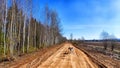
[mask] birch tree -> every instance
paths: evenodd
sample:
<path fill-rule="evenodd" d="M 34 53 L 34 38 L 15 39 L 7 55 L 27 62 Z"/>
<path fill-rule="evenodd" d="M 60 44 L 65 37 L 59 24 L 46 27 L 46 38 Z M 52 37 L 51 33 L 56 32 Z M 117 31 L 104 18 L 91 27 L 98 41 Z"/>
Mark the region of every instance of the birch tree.
<path fill-rule="evenodd" d="M 45 42 L 44 42 L 47 47 L 49 44 L 50 39 L 49 34 L 49 30 L 50 18 L 50 13 L 48 5 L 46 5 L 45 8 L 45 37 L 44 35 Z"/>
<path fill-rule="evenodd" d="M 8 10 L 7 5 L 7 0 L 5 0 L 5 17 L 4 21 L 5 19 L 4 24 L 4 56 L 6 52 L 6 29 L 7 17 L 7 8 Z"/>
<path fill-rule="evenodd" d="M 44 48 L 42 47 L 51 45 L 56 44 L 62 40 L 62 36 L 61 32 L 60 21 L 58 15 L 56 11 L 52 10 L 47 6 L 45 8 L 44 16 L 45 21 L 43 22 L 38 21 L 37 19 L 33 17 L 33 10 L 31 10 L 35 7 L 33 7 L 32 0 L 0 0 L 0 32 L 0 45 L 2 50 L 2 54 L 5 56 L 6 54 L 7 56 L 10 55 L 10 57 L 14 57 L 14 55 L 20 55 L 22 53 L 29 52 L 31 48 L 31 47 L 35 49 Z M 10 3 L 7 2 L 11 1 L 10 2 Z"/>
<path fill-rule="evenodd" d="M 52 42 L 51 40 L 52 44 L 52 45 L 58 43 L 59 39 L 60 36 L 61 38 L 60 34 L 61 36 L 61 30 L 59 18 L 57 12 L 53 10 L 51 10 L 51 27 L 50 25 L 51 31 L 51 38 Z"/>
<path fill-rule="evenodd" d="M 27 52 L 29 49 L 30 43 L 29 39 L 30 41 L 30 32 L 31 26 L 30 28 L 31 24 L 30 26 L 30 21 L 32 17 L 32 0 L 28 0 L 28 4 L 29 8 L 28 9 L 30 10 L 29 14 L 30 16 L 28 26 L 28 41 L 27 48 Z"/>
<path fill-rule="evenodd" d="M 5 44 L 4 46 L 2 45 L 3 43 L 2 39 L 3 41 L 3 30 L 4 26 L 3 28 L 4 24 L 4 20 L 5 14 L 4 16 L 5 10 L 5 1 L 4 0 L 0 0 L 0 10 L 1 8 L 0 13 L 0 43 L 1 45 L 0 46 L 3 47 L 4 47 L 4 57 L 5 55 Z"/>
<path fill-rule="evenodd" d="M 26 27 L 27 15 L 27 7 L 26 3 L 27 5 L 27 0 L 25 0 L 24 3 L 23 10 L 24 8 L 24 19 L 23 32 L 23 55 L 25 52 L 25 45 L 26 33 Z"/>
<path fill-rule="evenodd" d="M 13 5 L 12 10 L 12 14 L 10 26 L 10 55 L 13 57 L 14 43 L 13 38 L 13 24 L 15 20 L 15 0 L 12 0 L 12 7 Z"/>
<path fill-rule="evenodd" d="M 20 51 L 21 43 L 21 32 L 22 20 L 22 5 L 21 7 L 22 3 L 21 0 L 17 0 L 17 2 L 16 2 L 19 7 L 18 18 L 19 23 L 18 34 L 18 48 L 17 46 L 18 51 L 18 55 L 20 55 Z"/>

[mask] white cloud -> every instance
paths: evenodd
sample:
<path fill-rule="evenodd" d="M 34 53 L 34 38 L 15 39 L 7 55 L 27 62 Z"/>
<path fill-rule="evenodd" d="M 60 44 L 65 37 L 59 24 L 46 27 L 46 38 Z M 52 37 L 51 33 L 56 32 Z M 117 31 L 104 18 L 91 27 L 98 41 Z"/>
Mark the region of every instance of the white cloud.
<path fill-rule="evenodd" d="M 119 29 L 120 27 L 119 25 L 111 25 L 113 26 L 107 25 L 102 24 L 104 25 L 99 25 L 95 24 L 97 25 L 70 25 L 72 26 L 68 25 L 70 26 L 65 26 L 67 30 L 71 30 L 72 28 L 72 30 L 76 29 L 77 30 L 89 28 L 105 28 L 109 29 L 110 28 L 114 28 Z"/>

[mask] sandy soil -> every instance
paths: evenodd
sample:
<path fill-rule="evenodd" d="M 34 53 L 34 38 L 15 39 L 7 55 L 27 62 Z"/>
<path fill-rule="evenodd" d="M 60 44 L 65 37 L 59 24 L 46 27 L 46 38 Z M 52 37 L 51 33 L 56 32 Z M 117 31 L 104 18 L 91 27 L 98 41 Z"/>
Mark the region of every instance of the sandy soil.
<path fill-rule="evenodd" d="M 57 51 L 50 57 L 44 62 L 42 64 L 37 67 L 38 68 L 98 68 L 98 66 L 89 59 L 86 55 L 87 54 L 85 54 L 81 51 L 73 46 L 74 45 L 69 44 L 65 44 L 64 46 Z M 69 47 L 73 47 L 73 51 L 69 51 L 68 49 Z"/>
<path fill-rule="evenodd" d="M 19 63 L 19 65 L 17 64 L 13 64 L 13 65 L 6 68 L 105 68 L 103 67 L 102 67 L 99 65 L 100 64 L 93 61 L 92 60 L 92 59 L 87 56 L 84 52 L 77 48 L 72 45 L 73 44 L 67 43 L 62 44 L 61 46 L 48 50 L 48 52 L 47 52 L 42 55 L 40 55 L 32 60 L 28 60 L 30 61 L 25 63 L 24 64 L 25 60 L 21 60 L 23 61 Z M 71 47 L 74 49 L 70 51 L 68 48 Z"/>

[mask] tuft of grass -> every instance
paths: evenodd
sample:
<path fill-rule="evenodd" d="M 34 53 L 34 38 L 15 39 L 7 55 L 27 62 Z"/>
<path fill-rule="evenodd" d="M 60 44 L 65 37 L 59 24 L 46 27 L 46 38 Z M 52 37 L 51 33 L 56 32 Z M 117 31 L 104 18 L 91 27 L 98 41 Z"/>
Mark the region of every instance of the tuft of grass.
<path fill-rule="evenodd" d="M 32 53 L 32 52 L 36 51 L 36 47 L 30 46 L 32 47 L 29 47 L 28 53 Z"/>
<path fill-rule="evenodd" d="M 3 55 L 4 51 L 4 49 L 3 45 L 0 45 L 0 55 Z"/>

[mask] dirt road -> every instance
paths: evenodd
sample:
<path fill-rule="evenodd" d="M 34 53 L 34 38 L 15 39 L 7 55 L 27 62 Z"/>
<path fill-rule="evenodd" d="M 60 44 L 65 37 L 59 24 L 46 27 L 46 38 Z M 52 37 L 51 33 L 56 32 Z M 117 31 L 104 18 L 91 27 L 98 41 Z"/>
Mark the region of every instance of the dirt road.
<path fill-rule="evenodd" d="M 71 44 L 66 44 L 57 51 L 50 57 L 44 62 L 40 65 L 36 68 L 98 68 L 98 66 L 89 59 L 86 54 L 83 53 L 83 52 L 76 48 Z M 69 47 L 73 47 L 73 51 L 69 51 L 68 48 Z"/>
<path fill-rule="evenodd" d="M 71 44 L 70 43 L 66 43 L 61 46 L 57 48 L 54 48 L 49 51 L 46 53 L 42 54 L 42 56 L 38 56 L 37 54 L 38 57 L 33 60 L 23 64 L 18 64 L 8 67 L 11 68 L 103 68 L 105 67 L 100 67 L 100 65 L 98 65 L 98 63 L 91 61 L 94 59 L 89 58 L 84 52 L 75 47 Z M 73 49 L 71 51 L 67 48 L 72 47 Z M 24 62 L 19 62 L 22 63 Z M 43 60 L 44 58 L 44 62 Z"/>

